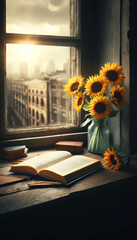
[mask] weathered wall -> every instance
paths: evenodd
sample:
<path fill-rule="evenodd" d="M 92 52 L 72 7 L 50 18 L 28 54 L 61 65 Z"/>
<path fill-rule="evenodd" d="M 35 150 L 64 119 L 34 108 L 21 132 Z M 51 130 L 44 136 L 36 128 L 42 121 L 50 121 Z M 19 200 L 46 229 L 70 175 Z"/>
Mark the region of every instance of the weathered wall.
<path fill-rule="evenodd" d="M 121 3 L 120 5 L 120 0 L 101 0 L 91 1 L 82 1 L 82 4 L 87 5 L 86 8 L 82 5 L 83 9 L 87 9 L 86 13 L 82 9 L 82 23 L 84 20 L 84 24 L 82 26 L 82 54 L 83 60 L 82 65 L 82 75 L 86 76 L 97 73 L 102 65 L 103 65 L 107 62 L 116 62 L 120 65 L 120 23 L 121 14 L 120 9 Z M 120 114 L 116 118 L 109 120 L 110 131 L 111 135 L 111 142 L 113 146 L 120 147 Z"/>

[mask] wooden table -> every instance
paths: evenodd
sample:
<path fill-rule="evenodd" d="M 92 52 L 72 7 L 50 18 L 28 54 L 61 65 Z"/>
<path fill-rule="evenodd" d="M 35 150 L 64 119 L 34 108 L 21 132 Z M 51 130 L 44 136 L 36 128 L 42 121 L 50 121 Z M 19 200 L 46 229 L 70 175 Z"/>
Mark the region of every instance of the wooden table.
<path fill-rule="evenodd" d="M 75 237 L 80 236 L 89 236 L 89 234 L 106 234 L 106 229 L 104 228 L 105 222 L 108 219 L 107 223 L 108 229 L 107 231 L 113 232 L 115 228 L 115 220 L 119 222 L 123 221 L 122 226 L 128 222 L 129 215 L 135 214 L 137 209 L 137 159 L 133 158 L 130 162 L 128 166 L 118 171 L 110 170 L 107 166 L 95 173 L 77 182 L 70 187 L 54 187 L 30 189 L 27 184 L 38 180 L 33 178 L 29 180 L 1 187 L 0 188 L 0 225 L 4 234 L 15 235 L 19 236 L 22 226 L 24 229 L 22 234 L 26 234 L 30 237 L 38 237 L 35 230 L 38 229 L 38 222 L 41 223 L 40 231 L 42 236 L 51 236 L 63 238 L 66 231 L 68 237 L 72 237 L 72 232 Z M 3 160 L 0 161 L 0 174 L 11 174 L 9 171 L 11 163 Z M 102 157 L 91 154 L 85 150 L 83 154 L 89 156 L 100 159 L 99 160 L 104 164 Z M 34 156 L 40 152 L 29 153 L 29 157 Z M 131 216 L 130 223 L 132 222 L 134 216 Z M 16 233 L 11 232 L 17 227 Z M 52 231 L 52 226 L 57 231 Z M 68 232 L 68 226 L 72 228 Z M 128 216 L 125 218 L 125 213 Z"/>

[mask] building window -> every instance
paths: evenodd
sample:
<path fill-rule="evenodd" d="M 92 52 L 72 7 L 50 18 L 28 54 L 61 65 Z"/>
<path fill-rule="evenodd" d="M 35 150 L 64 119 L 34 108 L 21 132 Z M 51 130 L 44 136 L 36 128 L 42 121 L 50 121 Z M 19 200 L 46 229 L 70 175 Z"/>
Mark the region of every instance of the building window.
<path fill-rule="evenodd" d="M 36 98 L 36 104 L 38 105 L 39 104 L 39 100 L 37 96 Z"/>
<path fill-rule="evenodd" d="M 44 107 L 44 101 L 42 97 L 41 99 L 40 103 L 41 101 L 41 106 Z"/>
<path fill-rule="evenodd" d="M 35 110 L 33 108 L 32 113 L 33 118 L 35 115 Z"/>
<path fill-rule="evenodd" d="M 35 100 L 33 95 L 32 98 L 32 102 L 34 105 Z"/>
<path fill-rule="evenodd" d="M 41 115 L 41 123 L 45 124 L 43 123 L 45 123 L 45 119 L 42 113 Z"/>
<path fill-rule="evenodd" d="M 61 90 L 68 79 L 76 75 L 80 74 L 80 63 L 79 65 L 80 49 L 79 12 L 80 1 L 76 0 L 52 1 L 47 1 L 43 0 L 39 1 L 15 0 L 1 0 L 0 19 L 1 24 L 0 29 L 0 56 L 1 54 L 0 62 L 2 87 L 1 88 L 1 99 L 3 96 L 3 109 L 4 109 L 0 124 L 4 134 L 7 135 L 20 132 L 25 135 L 24 126 L 29 128 L 29 132 L 31 133 L 30 127 L 38 124 L 36 123 L 38 116 L 34 113 L 40 99 L 40 105 L 42 108 L 43 114 L 40 119 L 43 124 L 45 133 L 49 128 L 63 126 L 64 128 L 64 120 L 60 116 L 60 109 L 55 113 L 53 108 L 57 98 L 52 96 L 52 89 L 57 89 L 58 96 L 61 95 Z M 77 114 L 74 115 L 72 99 L 66 97 L 69 104 L 65 104 L 63 99 L 64 114 L 71 116 L 66 119 L 66 130 L 68 133 L 68 127 L 77 127 L 79 123 Z M 32 112 L 33 120 L 27 117 L 30 115 L 30 107 L 31 101 L 34 109 Z M 21 110 L 21 105 L 23 102 L 23 107 Z M 34 126 L 32 130 L 34 136 Z M 33 96 L 29 96 L 32 92 Z M 6 98 L 4 93 L 7 93 Z M 16 131 L 13 129 L 17 127 Z M 14 114 L 11 116 L 11 112 Z"/>
<path fill-rule="evenodd" d="M 66 119 L 66 114 L 67 113 L 63 112 L 61 114 L 61 119 L 63 122 L 67 122 L 66 121 L 67 117 Z"/>
<path fill-rule="evenodd" d="M 57 113 L 56 109 L 53 109 L 52 116 L 52 121 L 56 123 L 57 123 Z"/>
<path fill-rule="evenodd" d="M 37 110 L 36 114 L 36 118 L 38 121 L 39 117 L 39 114 Z"/>

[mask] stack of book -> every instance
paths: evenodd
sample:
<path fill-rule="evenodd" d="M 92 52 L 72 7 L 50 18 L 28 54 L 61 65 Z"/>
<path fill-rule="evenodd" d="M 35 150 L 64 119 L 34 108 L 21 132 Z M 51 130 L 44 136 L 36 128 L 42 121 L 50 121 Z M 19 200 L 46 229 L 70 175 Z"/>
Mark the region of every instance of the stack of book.
<path fill-rule="evenodd" d="M 26 157 L 27 156 L 28 148 L 27 149 L 25 145 L 21 145 L 23 146 L 14 146 L 2 148 L 0 150 L 0 158 L 2 159 L 6 159 L 10 160 L 17 159 L 24 157 Z"/>

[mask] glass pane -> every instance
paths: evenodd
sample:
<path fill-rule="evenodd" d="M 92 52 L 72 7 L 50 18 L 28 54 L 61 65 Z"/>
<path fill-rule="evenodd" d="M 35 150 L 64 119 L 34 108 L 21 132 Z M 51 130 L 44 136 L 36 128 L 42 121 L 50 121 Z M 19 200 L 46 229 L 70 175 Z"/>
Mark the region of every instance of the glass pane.
<path fill-rule="evenodd" d="M 70 77 L 71 73 L 70 68 L 70 61 L 71 57 L 75 63 L 74 56 L 75 56 L 74 52 L 76 52 L 75 48 L 66 47 L 48 46 L 31 45 L 11 44 L 6 44 L 6 73 L 7 93 L 7 97 L 6 101 L 7 105 L 7 119 L 6 123 L 8 128 L 34 127 L 43 126 L 56 126 L 61 125 L 76 124 L 76 117 L 73 109 L 72 100 L 68 97 L 64 91 L 64 86 Z M 73 66 L 73 74 L 76 73 Z"/>
<path fill-rule="evenodd" d="M 6 31 L 9 33 L 35 34 L 44 35 L 60 35 L 65 36 L 76 35 L 76 0 L 6 0 Z"/>

